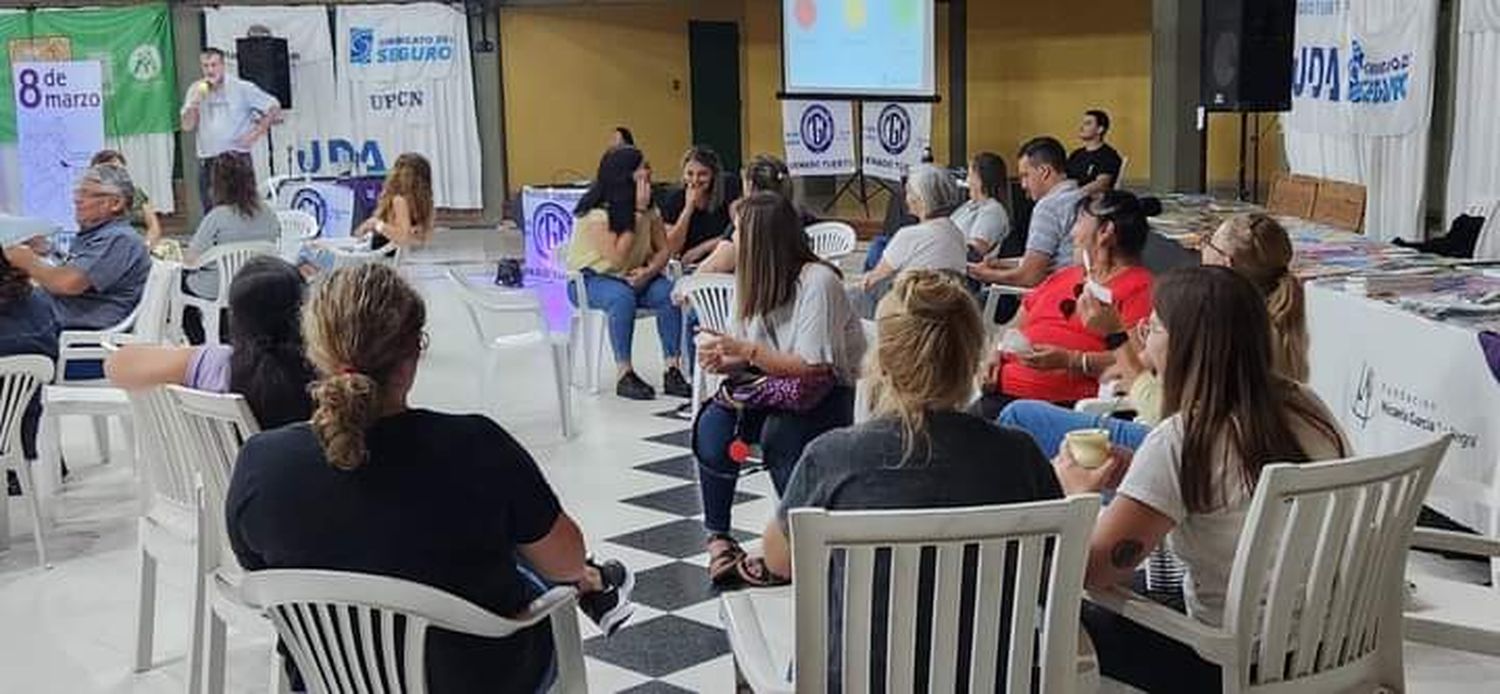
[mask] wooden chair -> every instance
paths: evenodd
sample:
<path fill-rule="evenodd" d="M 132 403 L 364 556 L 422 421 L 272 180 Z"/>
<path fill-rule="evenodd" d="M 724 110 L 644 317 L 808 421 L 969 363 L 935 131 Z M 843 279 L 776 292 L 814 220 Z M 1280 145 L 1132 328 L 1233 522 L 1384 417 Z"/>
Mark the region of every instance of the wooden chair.
<path fill-rule="evenodd" d="M 1352 231 L 1361 231 L 1366 201 L 1366 188 L 1362 185 L 1324 179 L 1319 181 L 1311 215 L 1313 221 Z"/>
<path fill-rule="evenodd" d="M 1273 180 L 1267 205 L 1268 212 L 1273 215 L 1298 217 L 1304 219 L 1312 219 L 1317 193 L 1318 182 L 1316 178 L 1293 174 L 1280 174 Z"/>
<path fill-rule="evenodd" d="M 1451 437 L 1445 436 L 1421 446 L 1396 453 L 1320 463 L 1268 465 L 1261 471 L 1231 568 L 1222 627 L 1214 627 L 1122 589 L 1089 592 L 1091 601 L 1192 648 L 1199 656 L 1220 666 L 1224 693 L 1264 693 L 1405 690 L 1401 630 L 1405 562 L 1415 520 Z"/>
<path fill-rule="evenodd" d="M 1080 659 L 1079 612 L 1087 543 L 1100 504 L 1096 494 L 1051 501 L 971 508 L 833 512 L 817 509 L 794 509 L 789 516 L 794 572 L 790 606 L 782 589 L 738 591 L 722 595 L 721 610 L 738 669 L 754 691 L 825 692 L 827 663 L 840 661 L 843 692 L 869 692 L 872 644 L 872 601 L 882 588 L 889 588 L 885 676 L 889 692 L 912 692 L 918 657 L 928 659 L 928 692 L 953 692 L 961 679 L 972 692 L 1071 692 L 1090 689 L 1098 673 L 1089 647 Z M 922 654 L 916 648 L 923 553 L 934 555 L 930 649 Z M 974 592 L 967 672 L 958 669 L 962 624 L 960 598 L 968 585 Z M 843 554 L 842 610 L 830 612 L 829 577 L 836 550 Z M 795 675 L 788 680 L 786 664 L 773 655 L 772 639 L 784 640 L 788 633 L 794 643 Z M 889 555 L 889 580 L 877 581 L 876 563 Z M 965 554 L 978 557 L 973 574 L 964 575 Z M 829 646 L 835 624 L 839 629 L 840 656 Z M 1003 678 L 997 663 L 1005 662 Z"/>
<path fill-rule="evenodd" d="M 510 618 L 501 617 L 459 597 L 424 584 L 378 575 L 319 570 L 267 570 L 246 573 L 241 587 L 246 604 L 265 611 L 293 658 L 311 693 L 328 694 L 347 692 L 409 692 L 421 694 L 427 691 L 426 636 L 430 628 L 490 638 L 502 638 L 540 622 L 550 619 L 557 662 L 557 678 L 550 691 L 571 693 L 588 691 L 578 621 L 574 613 L 575 589 L 556 586 L 532 602 L 523 614 Z"/>

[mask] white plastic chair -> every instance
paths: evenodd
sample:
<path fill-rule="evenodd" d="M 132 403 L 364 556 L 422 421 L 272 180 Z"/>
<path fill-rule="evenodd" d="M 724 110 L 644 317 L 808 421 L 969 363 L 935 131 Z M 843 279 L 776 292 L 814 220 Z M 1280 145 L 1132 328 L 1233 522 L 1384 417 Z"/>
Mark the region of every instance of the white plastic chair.
<path fill-rule="evenodd" d="M 570 302 L 572 309 L 570 339 L 570 374 L 573 370 L 571 360 L 576 358 L 578 349 L 583 349 L 586 384 L 592 395 L 600 392 L 599 372 L 602 367 L 604 349 L 608 340 L 608 315 L 601 309 L 593 308 L 589 304 L 586 286 L 581 272 L 569 272 L 567 276 L 568 285 L 572 288 L 576 303 Z M 636 309 L 636 319 L 654 317 L 655 311 L 647 309 Z M 669 263 L 668 272 L 670 277 L 673 270 Z"/>
<path fill-rule="evenodd" d="M 1408 567 L 1407 578 L 1410 590 L 1405 606 L 1404 634 L 1407 639 L 1451 649 L 1500 656 L 1500 585 L 1485 586 L 1421 573 Z M 1500 538 L 1419 527 L 1413 531 L 1412 548 L 1465 554 L 1488 558 L 1491 562 L 1500 557 Z"/>
<path fill-rule="evenodd" d="M 207 690 L 211 694 L 221 694 L 225 689 L 226 618 L 240 619 L 255 614 L 239 599 L 239 585 L 243 572 L 229 546 L 225 521 L 225 501 L 232 468 L 245 441 L 260 429 L 244 398 L 236 394 L 216 394 L 169 384 L 166 389 L 183 428 L 183 445 L 200 485 L 197 506 L 197 548 L 195 573 L 194 628 L 189 660 L 189 693 L 194 694 Z M 271 675 L 278 688 L 284 684 L 280 669 L 273 667 Z"/>
<path fill-rule="evenodd" d="M 27 496 L 31 513 L 33 538 L 36 546 L 39 567 L 50 568 L 46 555 L 44 539 L 44 525 L 39 496 L 33 479 L 30 461 L 26 460 L 22 446 L 21 425 L 24 412 L 40 388 L 54 377 L 54 368 L 50 358 L 38 355 L 0 357 L 0 470 L 12 470 L 17 475 L 22 495 Z M 10 539 L 8 495 L 0 496 L 0 549 L 8 548 Z"/>
<path fill-rule="evenodd" d="M 1223 692 L 1404 691 L 1401 629 L 1405 563 L 1415 521 L 1450 438 L 1445 436 L 1415 448 L 1390 454 L 1319 463 L 1267 465 L 1261 472 L 1242 531 L 1230 575 L 1222 627 L 1214 627 L 1122 589 L 1089 593 L 1092 601 L 1194 649 L 1200 657 L 1221 667 Z"/>
<path fill-rule="evenodd" d="M 318 237 L 321 232 L 318 221 L 308 213 L 295 209 L 281 209 L 276 211 L 280 231 L 278 247 L 280 257 L 289 262 L 295 262 L 303 243 Z"/>
<path fill-rule="evenodd" d="M 155 387 L 128 393 L 139 438 L 143 473 L 148 483 L 149 495 L 146 508 L 138 523 L 139 587 L 136 620 L 134 670 L 142 673 L 152 667 L 156 595 L 156 568 L 166 546 L 195 547 L 198 537 L 198 499 L 199 477 L 187 448 L 187 432 L 179 413 L 164 387 Z M 195 633 L 202 619 L 195 613 L 188 633 Z M 195 595 L 195 606 L 203 600 L 202 593 Z M 195 580 L 195 589 L 201 591 L 203 583 Z"/>
<path fill-rule="evenodd" d="M 257 256 L 268 256 L 279 257 L 280 250 L 276 244 L 265 242 L 246 242 L 219 245 L 209 249 L 195 262 L 184 265 L 183 271 L 191 271 L 217 267 L 218 286 L 217 298 L 212 299 L 194 296 L 183 291 L 180 282 L 173 290 L 173 315 L 180 318 L 184 308 L 191 306 L 200 311 L 206 344 L 220 345 L 220 325 L 222 312 L 228 309 L 230 286 L 235 276 L 246 263 Z"/>
<path fill-rule="evenodd" d="M 532 602 L 521 616 L 504 618 L 450 593 L 419 583 L 378 575 L 335 571 L 278 569 L 250 572 L 243 577 L 242 594 L 248 604 L 263 610 L 275 626 L 311 692 L 321 694 L 352 692 L 409 692 L 420 694 L 427 691 L 426 635 L 430 627 L 487 638 L 501 638 L 550 619 L 557 664 L 557 679 L 551 691 L 572 693 L 588 691 L 578 623 L 573 611 L 576 596 L 574 588 L 554 587 Z"/>
<path fill-rule="evenodd" d="M 336 269 L 368 263 L 383 264 L 392 267 L 397 267 L 400 248 L 396 243 L 388 243 L 379 249 L 372 250 L 367 247 L 352 247 L 340 244 L 330 244 L 325 246 L 331 254 L 333 261 L 332 269 Z"/>
<path fill-rule="evenodd" d="M 474 287 L 453 267 L 444 272 L 458 292 L 466 308 L 478 340 L 486 353 L 484 372 L 479 388 L 481 402 L 488 411 L 495 400 L 495 385 L 499 363 L 507 351 L 521 349 L 548 348 L 551 359 L 561 427 L 564 438 L 572 438 L 571 398 L 567 336 L 551 334 L 539 300 L 530 292 L 511 292 L 503 297 Z M 526 332 L 490 337 L 480 313 L 496 316 L 518 317 L 529 320 L 534 327 Z"/>
<path fill-rule="evenodd" d="M 807 226 L 805 230 L 813 250 L 821 259 L 832 262 L 842 258 L 853 252 L 857 243 L 857 236 L 853 226 L 839 221 L 824 221 Z"/>
<path fill-rule="evenodd" d="M 63 330 L 59 336 L 59 352 L 57 379 L 58 384 L 103 384 L 103 379 L 80 380 L 67 378 L 67 366 L 74 362 L 103 360 L 105 353 L 101 345 L 106 341 L 155 343 L 162 341 L 168 336 L 171 323 L 170 309 L 173 290 L 179 283 L 181 267 L 178 263 L 153 259 L 141 299 L 128 316 L 114 326 L 98 330 Z"/>
<path fill-rule="evenodd" d="M 786 589 L 748 590 L 722 594 L 720 608 L 738 669 L 754 692 L 825 692 L 827 665 L 832 659 L 829 575 L 835 549 L 843 552 L 841 635 L 843 691 L 869 692 L 873 597 L 877 596 L 876 555 L 889 555 L 886 683 L 889 692 L 913 692 L 917 657 L 928 658 L 929 692 L 952 692 L 960 678 L 969 682 L 968 691 L 1067 692 L 1091 689 L 1099 674 L 1086 638 L 1079 637 L 1079 615 L 1087 544 L 1099 506 L 1097 494 L 1052 501 L 970 508 L 831 512 L 819 509 L 794 509 L 789 516 L 794 579 L 790 606 L 784 598 Z M 934 552 L 936 569 L 932 594 L 932 632 L 929 653 L 917 653 L 919 567 L 924 551 Z M 975 592 L 969 671 L 958 671 L 962 594 L 969 583 Z M 788 682 L 785 660 L 778 662 L 773 643 L 792 635 L 796 675 Z M 964 576 L 964 555 L 973 550 L 978 558 L 975 574 Z M 1000 680 L 996 661 L 1005 654 L 1005 678 Z M 1001 623 L 1002 608 L 1019 606 L 1010 611 L 1010 623 Z"/>
<path fill-rule="evenodd" d="M 684 312 L 690 308 L 695 312 L 700 326 L 721 333 L 731 332 L 736 320 L 736 282 L 733 275 L 708 273 L 699 273 L 680 279 L 673 291 L 681 294 L 684 300 Z M 688 364 L 693 391 L 691 399 L 692 412 L 694 419 L 706 393 L 708 377 L 695 363 Z M 687 334 L 687 321 L 683 320 L 684 344 L 694 336 Z"/>
<path fill-rule="evenodd" d="M 1020 315 L 1019 310 L 1003 323 L 996 322 L 995 317 L 999 307 L 999 301 L 1002 296 L 1013 296 L 1019 299 L 1024 297 L 1032 290 L 1029 288 L 996 284 L 989 284 L 984 290 L 986 297 L 983 309 L 982 319 L 990 342 L 994 342 L 997 336 L 1003 333 L 1004 329 L 1014 326 L 1018 322 Z"/>

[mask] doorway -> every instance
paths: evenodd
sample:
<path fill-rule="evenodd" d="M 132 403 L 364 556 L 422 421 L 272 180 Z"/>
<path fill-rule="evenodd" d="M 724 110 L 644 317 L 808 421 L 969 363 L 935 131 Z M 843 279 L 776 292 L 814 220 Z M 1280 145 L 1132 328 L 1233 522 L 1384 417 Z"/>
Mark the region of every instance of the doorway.
<path fill-rule="evenodd" d="M 741 166 L 740 36 L 738 24 L 730 22 L 689 21 L 691 113 L 693 143 L 711 146 L 719 155 L 726 172 L 738 172 Z"/>

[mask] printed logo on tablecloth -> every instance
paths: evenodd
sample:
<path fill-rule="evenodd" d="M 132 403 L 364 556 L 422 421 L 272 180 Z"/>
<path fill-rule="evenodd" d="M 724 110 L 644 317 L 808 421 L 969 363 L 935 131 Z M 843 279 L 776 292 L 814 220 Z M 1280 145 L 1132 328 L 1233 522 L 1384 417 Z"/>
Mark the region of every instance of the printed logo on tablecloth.
<path fill-rule="evenodd" d="M 835 125 L 831 111 L 821 104 L 814 103 L 804 110 L 799 128 L 804 146 L 812 153 L 821 154 L 829 150 L 834 141 Z"/>
<path fill-rule="evenodd" d="M 571 213 L 562 206 L 554 202 L 543 202 L 538 205 L 533 214 L 532 229 L 538 254 L 542 259 L 551 261 L 557 249 L 569 239 L 573 221 Z"/>
<path fill-rule="evenodd" d="M 326 201 L 320 193 L 310 188 L 304 188 L 296 192 L 290 203 L 290 208 L 307 213 L 318 222 L 318 228 L 323 229 L 329 227 L 329 207 Z"/>
<path fill-rule="evenodd" d="M 890 155 L 899 155 L 907 149 L 912 134 L 911 119 L 905 108 L 898 104 L 889 104 L 881 112 L 877 122 L 879 141 L 883 149 Z"/>
<path fill-rule="evenodd" d="M 1364 364 L 1359 372 L 1353 398 L 1350 403 L 1350 412 L 1362 430 L 1367 427 L 1375 411 L 1375 372 L 1368 364 Z"/>

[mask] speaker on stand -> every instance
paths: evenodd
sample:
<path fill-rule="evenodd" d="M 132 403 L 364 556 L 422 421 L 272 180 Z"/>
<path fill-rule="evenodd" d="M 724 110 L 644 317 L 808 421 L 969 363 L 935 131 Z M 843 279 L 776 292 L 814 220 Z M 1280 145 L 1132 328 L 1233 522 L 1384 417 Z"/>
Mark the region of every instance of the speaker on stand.
<path fill-rule="evenodd" d="M 1203 40 L 1198 121 L 1202 144 L 1202 191 L 1207 192 L 1207 127 L 1209 112 L 1232 112 L 1240 114 L 1239 168 L 1237 182 L 1237 195 L 1242 201 L 1249 196 L 1246 186 L 1246 139 L 1250 113 L 1283 112 L 1291 110 L 1292 69 L 1296 0 L 1212 0 L 1203 4 Z M 1258 189 L 1258 169 L 1255 184 Z"/>
<path fill-rule="evenodd" d="M 290 76 L 290 56 L 287 39 L 273 36 L 249 36 L 236 39 L 235 48 L 239 77 L 256 85 L 279 101 L 282 110 L 290 110 L 293 106 Z M 268 163 L 271 175 L 276 176 L 274 137 L 271 129 L 267 129 Z M 292 167 L 289 160 L 287 169 L 289 173 Z"/>

